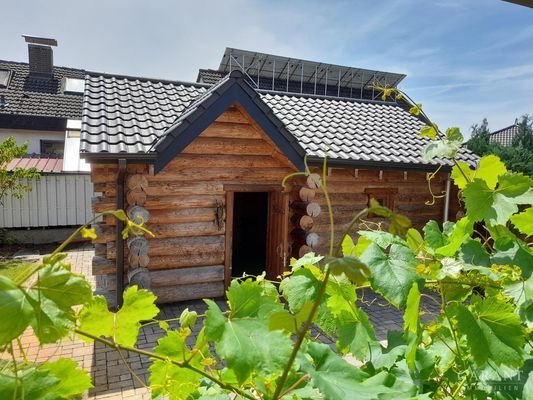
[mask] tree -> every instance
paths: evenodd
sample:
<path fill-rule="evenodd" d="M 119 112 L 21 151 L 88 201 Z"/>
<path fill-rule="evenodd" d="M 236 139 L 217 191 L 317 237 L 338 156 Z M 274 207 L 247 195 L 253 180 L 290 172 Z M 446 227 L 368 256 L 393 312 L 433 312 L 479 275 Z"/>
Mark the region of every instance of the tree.
<path fill-rule="evenodd" d="M 515 121 L 518 126 L 518 132 L 513 139 L 511 146 L 505 146 L 499 143 L 490 143 L 490 132 L 486 118 L 484 118 L 481 124 L 473 124 L 471 137 L 467 144 L 467 148 L 479 156 L 483 156 L 491 154 L 497 155 L 504 163 L 508 169 L 518 172 L 533 176 L 533 118 L 525 115 Z"/>
<path fill-rule="evenodd" d="M 488 122 L 486 118 L 484 118 L 481 124 L 476 124 L 472 125 L 471 130 L 472 131 L 471 138 L 467 143 L 467 148 L 474 152 L 476 154 L 481 155 L 486 154 L 490 146 L 489 141 L 490 135 L 490 131 L 488 127 Z"/>
<path fill-rule="evenodd" d="M 40 175 L 36 168 L 29 168 L 27 169 L 18 167 L 11 171 L 7 171 L 7 166 L 13 159 L 24 156 L 27 152 L 28 144 L 17 145 L 16 139 L 10 136 L 2 142 L 0 144 L 0 205 L 2 205 L 5 197 L 10 194 L 17 198 L 22 198 L 25 192 L 30 191 L 31 187 L 25 184 L 24 185 L 24 180 L 40 179 Z"/>
<path fill-rule="evenodd" d="M 528 115 L 521 116 L 520 122 L 516 121 L 518 128 L 518 132 L 514 138 L 511 146 L 526 149 L 533 153 L 533 118 Z"/>

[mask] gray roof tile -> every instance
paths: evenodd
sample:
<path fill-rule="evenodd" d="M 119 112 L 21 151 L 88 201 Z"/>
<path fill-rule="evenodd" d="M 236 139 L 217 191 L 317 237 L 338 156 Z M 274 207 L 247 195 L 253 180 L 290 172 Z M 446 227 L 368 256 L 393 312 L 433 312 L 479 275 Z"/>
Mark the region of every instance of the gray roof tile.
<path fill-rule="evenodd" d="M 420 154 L 429 139 L 419 137 L 418 133 L 424 123 L 396 104 L 294 94 L 284 94 L 259 91 L 260 98 L 277 118 L 296 139 L 309 156 L 322 157 L 327 153 L 330 159 L 349 162 L 401 163 L 414 166 L 428 165 L 421 160 Z M 207 107 L 218 87 L 228 80 L 218 78 L 215 86 L 178 82 L 162 82 L 137 78 L 99 75 L 87 77 L 83 111 L 81 151 L 87 153 L 149 153 L 171 127 L 178 125 L 199 107 Z M 474 163 L 478 158 L 466 150 L 461 150 L 461 159 Z"/>
<path fill-rule="evenodd" d="M 8 88 L 0 88 L 0 94 L 3 98 L 0 104 L 0 114 L 46 117 L 73 119 L 81 119 L 83 95 L 79 94 L 65 94 L 62 90 L 62 82 L 64 77 L 83 79 L 85 74 L 83 70 L 59 67 L 54 67 L 52 79 L 37 78 L 29 74 L 29 65 L 25 63 L 6 61 L 0 60 L 0 70 L 8 70 L 12 72 Z"/>
<path fill-rule="evenodd" d="M 207 90 L 202 85 L 186 84 L 178 82 L 163 82 L 101 75 L 86 77 L 86 89 L 83 105 L 81 152 L 92 153 L 147 153 L 152 145 L 159 139 L 173 122 L 188 109 L 192 102 Z"/>

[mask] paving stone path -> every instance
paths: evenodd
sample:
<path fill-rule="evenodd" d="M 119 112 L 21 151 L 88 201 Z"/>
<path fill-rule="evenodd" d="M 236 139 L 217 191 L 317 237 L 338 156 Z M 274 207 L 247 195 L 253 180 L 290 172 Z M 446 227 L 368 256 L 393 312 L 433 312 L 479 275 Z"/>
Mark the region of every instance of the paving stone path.
<path fill-rule="evenodd" d="M 90 371 L 95 387 L 88 392 L 83 398 L 90 400 L 111 399 L 131 399 L 139 400 L 150 399 L 150 395 L 144 384 L 148 381 L 148 369 L 150 362 L 148 358 L 137 354 L 125 352 L 121 353 L 98 343 L 88 344 L 75 337 L 63 340 L 58 344 L 40 347 L 32 331 L 28 330 L 24 335 L 22 342 L 28 359 L 38 361 L 53 360 L 62 357 L 72 358 L 79 363 L 80 367 Z M 386 331 L 391 330 L 402 330 L 403 321 L 401 312 L 387 305 L 384 299 L 370 291 L 364 291 L 363 301 L 359 302 L 359 306 L 366 311 L 376 330 L 376 334 L 380 340 L 386 339 Z M 94 252 L 92 246 L 84 245 L 75 249 L 68 251 L 68 260 L 72 265 L 72 270 L 85 276 L 94 284 L 91 274 L 91 263 Z M 158 319 L 173 319 L 178 318 L 184 309 L 194 310 L 199 314 L 204 314 L 206 310 L 205 302 L 198 300 L 162 305 Z M 156 325 L 151 325 L 143 328 L 140 333 L 137 345 L 141 349 L 152 350 L 164 332 Z M 428 319 L 439 308 L 431 301 L 426 301 L 421 305 Z M 312 333 L 316 336 L 321 335 L 319 340 L 330 345 L 334 348 L 334 342 L 315 328 Z M 201 325 L 200 320 L 192 329 L 193 333 L 188 339 L 189 346 L 195 341 Z M 226 306 L 224 299 L 215 299 L 222 309 Z M 170 322 L 171 327 L 177 327 L 176 322 Z"/>

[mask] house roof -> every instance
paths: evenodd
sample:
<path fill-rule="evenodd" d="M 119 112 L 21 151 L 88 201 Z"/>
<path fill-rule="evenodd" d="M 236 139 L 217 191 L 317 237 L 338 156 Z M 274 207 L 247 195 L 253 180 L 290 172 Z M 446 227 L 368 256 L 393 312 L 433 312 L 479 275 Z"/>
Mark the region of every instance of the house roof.
<path fill-rule="evenodd" d="M 11 71 L 7 88 L 0 86 L 0 115 L 14 115 L 47 117 L 69 119 L 81 119 L 83 94 L 64 94 L 63 89 L 63 81 L 64 77 L 83 79 L 85 74 L 83 70 L 59 67 L 54 67 L 53 77 L 49 79 L 30 75 L 28 63 L 13 62 L 0 60 L 0 71 Z"/>
<path fill-rule="evenodd" d="M 199 72 L 197 78 L 197 82 L 201 83 L 210 84 L 214 84 L 216 83 L 225 76 L 227 75 L 227 73 L 216 70 L 210 69 L 199 69 Z"/>
<path fill-rule="evenodd" d="M 408 113 L 402 105 L 394 103 L 292 93 L 279 93 L 253 89 L 242 79 L 248 90 L 256 93 L 254 101 L 271 120 L 281 122 L 279 128 L 285 130 L 297 140 L 297 144 L 312 158 L 323 158 L 326 153 L 332 163 L 351 165 L 431 169 L 438 162 L 426 163 L 419 157 L 422 149 L 430 140 L 419 136 L 420 127 L 425 123 Z M 125 157 L 157 158 L 159 141 L 175 126 L 192 114 L 197 113 L 197 105 L 204 100 L 203 95 L 210 96 L 212 91 L 207 92 L 209 86 L 193 83 L 156 81 L 139 78 L 98 75 L 87 77 L 83 111 L 81 139 L 81 152 L 88 158 L 117 158 L 118 154 Z M 466 150 L 461 150 L 460 159 L 474 164 L 478 158 Z"/>
<path fill-rule="evenodd" d="M 43 173 L 61 173 L 63 170 L 63 158 L 46 155 L 30 155 L 20 158 L 14 158 L 7 164 L 6 169 L 7 172 L 11 172 L 18 168 L 28 169 L 31 168 L 36 168 L 38 172 Z"/>
<path fill-rule="evenodd" d="M 514 124 L 509 126 L 491 133 L 489 137 L 489 143 L 496 143 L 500 144 L 504 146 L 511 146 L 515 136 L 518 134 L 518 130 L 519 128 L 517 124 Z"/>

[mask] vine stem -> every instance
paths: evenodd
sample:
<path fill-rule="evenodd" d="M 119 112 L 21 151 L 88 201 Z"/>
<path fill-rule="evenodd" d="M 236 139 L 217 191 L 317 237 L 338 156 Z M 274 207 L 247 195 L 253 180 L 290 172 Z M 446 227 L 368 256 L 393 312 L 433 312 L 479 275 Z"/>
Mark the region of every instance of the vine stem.
<path fill-rule="evenodd" d="M 9 351 L 12 357 L 15 375 L 15 380 L 17 381 L 20 379 L 18 375 L 17 361 L 15 356 L 13 347 L 12 342 L 9 346 Z M 16 384 L 13 393 L 13 400 L 16 400 L 18 392 L 17 394 L 18 386 L 20 385 Z"/>
<path fill-rule="evenodd" d="M 281 392 L 286 381 L 290 370 L 304 339 L 306 334 L 310 327 L 314 318 L 326 289 L 330 274 L 330 270 L 327 268 L 325 275 L 318 292 L 314 303 L 310 313 L 299 332 L 292 352 L 286 366 L 285 367 L 279 382 L 273 396 L 273 400 L 277 400 L 281 398 Z"/>
<path fill-rule="evenodd" d="M 123 350 L 145 356 L 162 361 L 168 362 L 181 368 L 187 368 L 207 378 L 222 388 L 233 392 L 245 398 L 252 400 L 257 400 L 255 397 L 238 388 L 226 383 L 204 371 L 191 365 L 187 362 L 181 362 L 170 359 L 167 357 L 151 352 L 133 347 L 121 345 L 109 340 L 100 337 L 76 328 L 75 327 L 74 332 L 79 335 L 89 338 L 117 350 Z"/>
<path fill-rule="evenodd" d="M 326 267 L 326 271 L 322 282 L 310 312 L 298 334 L 297 339 L 289 359 L 284 369 L 272 398 L 275 400 L 282 398 L 282 391 L 288 377 L 290 371 L 307 333 L 314 319 L 322 298 L 325 293 L 330 274 L 330 269 Z M 327 189 L 327 159 L 324 158 L 322 173 L 322 179 L 321 190 L 324 195 L 328 211 L 330 224 L 330 232 L 329 255 L 333 257 L 334 245 L 334 225 L 332 205 Z M 290 392 L 290 388 L 283 393 L 283 395 Z M 310 173 L 306 163 L 306 172 Z"/>
<path fill-rule="evenodd" d="M 309 379 L 309 375 L 307 374 L 305 374 L 301 377 L 292 385 L 286 390 L 282 393 L 281 393 L 279 397 L 281 398 L 295 389 L 303 382 Z"/>

